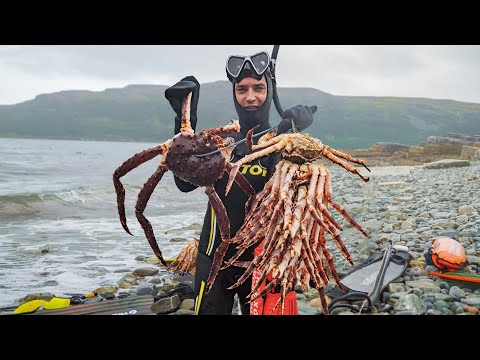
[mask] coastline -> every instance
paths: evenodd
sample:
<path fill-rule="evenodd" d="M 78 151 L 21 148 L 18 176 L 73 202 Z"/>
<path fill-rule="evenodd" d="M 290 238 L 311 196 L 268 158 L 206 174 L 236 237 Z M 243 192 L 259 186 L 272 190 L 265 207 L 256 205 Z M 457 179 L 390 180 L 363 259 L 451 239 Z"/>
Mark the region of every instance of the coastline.
<path fill-rule="evenodd" d="M 428 169 L 422 166 L 372 166 L 369 183 L 362 183 L 359 178 L 338 167 L 331 166 L 334 201 L 345 207 L 350 215 L 370 234 L 370 238 L 365 238 L 343 220 L 344 230 L 341 235 L 356 265 L 362 263 L 373 252 L 382 250 L 389 240 L 395 245 L 407 246 L 414 260 L 401 277 L 391 282 L 383 292 L 374 314 L 391 315 L 472 315 L 480 313 L 480 289 L 459 286 L 429 275 L 423 256 L 433 240 L 441 235 L 457 239 L 464 247 L 470 264 L 469 271 L 478 273 L 480 262 L 480 192 L 480 161 L 472 161 L 469 166 L 434 169 Z M 117 284 L 112 284 L 118 290 L 106 296 L 111 299 L 128 294 L 167 292 L 179 284 L 173 280 L 175 274 L 168 273 L 148 257 L 137 258 L 139 266 L 123 276 Z M 314 288 L 304 292 L 297 288 L 297 297 L 300 315 L 321 315 L 317 292 Z M 342 275 L 346 274 L 351 268 L 345 261 L 331 239 L 327 239 L 328 247 L 333 255 L 337 271 Z M 183 306 L 181 314 L 192 314 L 193 303 L 178 306 L 175 311 L 167 310 L 167 314 L 175 314 Z M 335 313 L 342 315 L 354 315 L 354 311 L 346 309 Z M 150 273 L 139 273 L 140 268 L 155 269 Z M 131 279 L 130 284 L 124 280 Z M 185 244 L 191 239 L 185 239 Z"/>

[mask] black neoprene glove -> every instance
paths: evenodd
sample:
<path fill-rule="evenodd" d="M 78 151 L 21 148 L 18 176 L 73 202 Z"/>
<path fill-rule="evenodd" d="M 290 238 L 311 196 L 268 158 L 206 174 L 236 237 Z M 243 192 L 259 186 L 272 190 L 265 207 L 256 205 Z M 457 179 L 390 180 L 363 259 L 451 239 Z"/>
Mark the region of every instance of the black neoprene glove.
<path fill-rule="evenodd" d="M 184 98 L 188 94 L 193 91 L 191 102 L 190 119 L 191 125 L 193 130 L 195 130 L 197 121 L 197 108 L 199 96 L 200 88 L 200 84 L 194 76 L 187 76 L 178 82 L 174 85 L 165 90 L 165 96 L 170 103 L 171 107 L 175 111 L 176 115 L 175 120 L 175 127 L 174 134 L 176 134 L 180 131 L 181 125 L 181 114 L 182 102 Z"/>
<path fill-rule="evenodd" d="M 308 127 L 313 123 L 313 115 L 317 110 L 317 106 L 311 106 L 297 105 L 285 111 L 282 117 L 283 119 L 280 123 L 278 129 L 277 134 L 282 134 L 293 128 L 291 124 L 293 118 L 295 126 L 298 131 L 302 131 Z"/>

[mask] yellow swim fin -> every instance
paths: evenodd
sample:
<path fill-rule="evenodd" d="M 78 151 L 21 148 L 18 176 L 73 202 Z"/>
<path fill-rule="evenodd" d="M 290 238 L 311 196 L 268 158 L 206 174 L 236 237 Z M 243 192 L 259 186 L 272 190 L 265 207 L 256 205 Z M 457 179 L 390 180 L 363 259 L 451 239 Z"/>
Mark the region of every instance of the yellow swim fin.
<path fill-rule="evenodd" d="M 44 305 L 44 308 L 47 310 L 57 309 L 64 308 L 70 306 L 70 299 L 68 298 L 61 298 L 53 297 L 48 303 Z"/>
<path fill-rule="evenodd" d="M 47 301 L 43 300 L 33 300 L 28 302 L 21 305 L 14 310 L 14 314 L 17 314 L 28 313 L 36 311 L 39 307 L 44 306 L 49 303 Z"/>
<path fill-rule="evenodd" d="M 47 310 L 57 309 L 64 308 L 70 306 L 70 298 L 61 298 L 53 297 L 50 301 L 40 300 L 33 300 L 23 304 L 18 307 L 14 310 L 14 314 L 18 314 L 35 312 L 38 308 L 43 307 Z"/>
<path fill-rule="evenodd" d="M 147 263 L 158 263 L 159 261 L 160 260 L 156 257 L 151 257 L 146 260 Z M 165 262 L 168 264 L 169 264 L 175 261 L 177 259 L 173 257 L 164 257 Z"/>

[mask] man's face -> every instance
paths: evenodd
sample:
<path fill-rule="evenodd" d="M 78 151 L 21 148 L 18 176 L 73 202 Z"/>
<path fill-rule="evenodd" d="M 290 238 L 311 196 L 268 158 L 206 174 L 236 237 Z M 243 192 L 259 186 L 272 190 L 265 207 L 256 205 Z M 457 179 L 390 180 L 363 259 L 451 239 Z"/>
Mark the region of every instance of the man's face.
<path fill-rule="evenodd" d="M 265 102 L 267 95 L 267 85 L 265 76 L 263 76 L 261 80 L 257 80 L 251 77 L 247 77 L 243 79 L 238 83 L 235 84 L 235 94 L 237 102 L 247 111 L 252 111 L 257 109 Z"/>

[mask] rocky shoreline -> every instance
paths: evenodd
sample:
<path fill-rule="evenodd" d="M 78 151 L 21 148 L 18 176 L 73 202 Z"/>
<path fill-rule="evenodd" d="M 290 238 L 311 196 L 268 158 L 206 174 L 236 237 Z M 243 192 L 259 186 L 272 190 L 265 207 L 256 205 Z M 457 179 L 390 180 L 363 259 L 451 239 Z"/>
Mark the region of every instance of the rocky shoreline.
<path fill-rule="evenodd" d="M 347 172 L 338 166 L 329 166 L 332 173 L 333 200 L 344 207 L 371 237 L 366 238 L 350 225 L 337 213 L 333 213 L 336 220 L 344 227 L 341 236 L 356 266 L 365 261 L 372 252 L 382 251 L 390 240 L 395 245 L 406 245 L 413 260 L 401 277 L 391 282 L 383 292 L 378 303 L 370 314 L 389 315 L 478 315 L 480 310 L 480 288 L 461 284 L 455 284 L 429 275 L 429 271 L 437 268 L 426 265 L 423 255 L 437 237 L 446 236 L 458 241 L 464 246 L 469 263 L 467 271 L 478 274 L 480 265 L 480 161 L 468 161 L 460 165 L 454 162 L 441 162 L 436 165 L 371 167 L 371 174 L 362 169 L 362 174 L 370 176 L 370 181 L 365 183 L 357 176 Z M 139 295 L 165 296 L 151 307 L 156 314 L 193 315 L 193 299 L 176 295 L 168 296 L 169 292 L 180 285 L 192 285 L 192 277 L 170 273 L 149 255 L 135 257 L 140 266 L 123 276 L 116 284 L 92 290 L 98 295 L 85 301 L 85 303 Z M 318 293 L 314 288 L 304 292 L 300 288 L 296 288 L 300 315 L 322 315 Z M 333 255 L 336 268 L 341 278 L 352 268 L 344 259 L 331 238 L 327 238 L 327 247 Z M 54 294 L 30 294 L 19 302 L 51 298 Z M 333 311 L 332 315 L 353 315 L 358 313 L 355 309 L 341 308 Z M 327 285 L 327 291 L 335 285 L 333 281 Z M 236 305 L 232 314 L 238 314 Z M 184 239 L 186 245 L 191 239 Z M 361 301 L 355 304 L 360 308 Z"/>
<path fill-rule="evenodd" d="M 480 135 L 469 135 L 450 133 L 445 136 L 430 136 L 424 141 L 416 145 L 409 145 L 394 143 L 383 142 L 377 143 L 367 149 L 341 150 L 355 157 L 363 159 L 370 166 L 405 166 L 422 165 L 425 163 L 432 162 L 448 158 L 449 159 L 476 161 L 480 160 Z"/>

